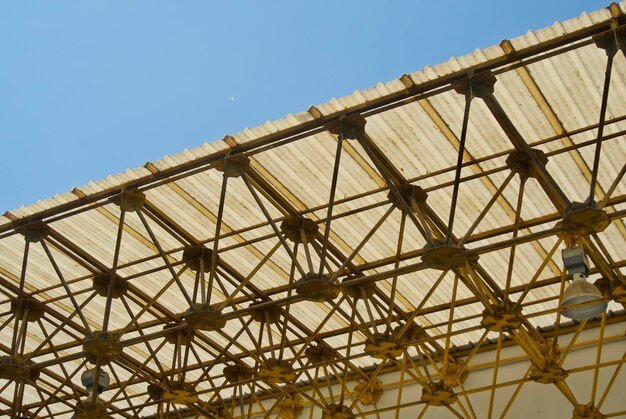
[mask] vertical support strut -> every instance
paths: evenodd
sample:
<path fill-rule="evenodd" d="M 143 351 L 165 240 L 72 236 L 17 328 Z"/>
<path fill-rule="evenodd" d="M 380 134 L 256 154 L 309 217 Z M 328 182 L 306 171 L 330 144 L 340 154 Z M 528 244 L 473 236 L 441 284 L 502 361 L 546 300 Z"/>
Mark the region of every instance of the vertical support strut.
<path fill-rule="evenodd" d="M 463 162 L 463 157 L 465 150 L 465 146 L 467 134 L 470 111 L 471 103 L 473 98 L 472 83 L 470 78 L 465 89 L 465 105 L 458 153 L 456 166 L 454 183 L 447 230 L 445 240 L 449 245 L 453 232 L 453 228 L 458 195 L 460 184 L 460 180 Z"/>
<path fill-rule="evenodd" d="M 300 264 L 295 258 L 293 253 L 291 249 L 283 236 L 263 203 L 251 183 L 248 175 L 244 174 L 242 178 L 245 184 L 259 207 L 272 227 L 277 237 L 283 245 L 284 249 L 285 249 L 289 256 L 294 262 L 300 274 L 304 277 L 306 273 Z"/>
<path fill-rule="evenodd" d="M 596 140 L 591 180 L 589 194 L 586 203 L 590 206 L 595 204 L 594 198 L 600 159 L 603 134 L 606 120 L 606 113 L 608 102 L 608 97 L 610 89 L 610 82 L 613 64 L 613 60 L 618 50 L 618 42 L 617 33 L 614 28 L 607 36 L 600 36 L 595 39 L 596 45 L 600 48 L 604 49 L 607 55 L 607 59 L 600 111 L 597 136 Z"/>
<path fill-rule="evenodd" d="M 28 258 L 30 247 L 30 241 L 26 238 L 25 238 L 20 279 L 17 298 L 15 318 L 15 324 L 13 332 L 12 342 L 11 347 L 11 359 L 15 358 L 17 347 L 18 334 L 20 318 L 19 313 L 21 313 L 23 302 L 23 295 L 25 284 L 26 271 L 28 263 Z"/>
<path fill-rule="evenodd" d="M 211 257 L 211 263 L 208 283 L 206 291 L 206 301 L 205 305 L 209 306 L 211 302 L 212 291 L 216 268 L 218 247 L 221 234 L 221 227 L 223 216 L 228 177 L 226 171 L 224 171 L 221 188 L 219 205 L 214 236 L 213 249 Z"/>
<path fill-rule="evenodd" d="M 318 275 L 322 275 L 328 244 L 331 226 L 337 184 L 342 150 L 342 145 L 344 140 L 343 127 L 343 120 L 340 120 L 340 132 L 338 136 L 337 144 L 330 191 L 325 227 L 319 266 Z"/>
<path fill-rule="evenodd" d="M 121 209 L 116 240 L 112 265 L 110 272 L 110 277 L 107 291 L 104 315 L 103 319 L 102 332 L 105 337 L 107 334 L 112 302 L 112 295 L 115 284 L 117 267 L 118 265 L 122 236 L 124 228 L 124 222 L 126 211 L 123 207 Z"/>
<path fill-rule="evenodd" d="M 518 235 L 520 222 L 522 218 L 521 215 L 525 186 L 527 178 L 524 176 L 520 176 L 520 184 L 518 193 L 512 239 L 516 239 Z M 514 266 L 515 254 L 517 246 L 517 243 L 512 243 L 510 249 L 508 265 L 507 270 L 506 283 L 504 291 L 503 304 L 507 302 L 510 290 Z"/>
<path fill-rule="evenodd" d="M 535 153 L 524 139 L 510 119 L 494 95 L 494 86 L 497 80 L 491 73 L 479 74 L 474 81 L 473 88 L 474 94 L 483 101 L 515 148 L 526 155 L 530 162 L 540 184 L 557 210 L 562 214 L 571 204 L 570 200 L 565 194 L 552 176 L 546 170 L 544 162 L 541 161 L 541 157 Z"/>

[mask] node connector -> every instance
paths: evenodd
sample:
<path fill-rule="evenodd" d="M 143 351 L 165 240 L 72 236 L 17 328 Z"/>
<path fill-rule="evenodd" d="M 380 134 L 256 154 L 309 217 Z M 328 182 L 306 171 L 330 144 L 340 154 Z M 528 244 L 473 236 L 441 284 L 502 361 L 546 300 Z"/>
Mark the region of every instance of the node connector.
<path fill-rule="evenodd" d="M 18 319 L 23 320 L 26 315 L 26 321 L 31 322 L 39 320 L 43 317 L 45 313 L 44 304 L 43 304 L 31 297 L 23 297 L 20 303 L 17 299 L 11 300 L 10 310 Z"/>
<path fill-rule="evenodd" d="M 146 198 L 145 194 L 139 190 L 133 189 L 124 192 L 111 200 L 123 210 L 129 212 L 136 212 L 141 210 L 145 204 Z"/>
<path fill-rule="evenodd" d="M 364 348 L 364 352 L 373 358 L 382 359 L 396 358 L 402 355 L 403 351 L 402 346 L 398 344 L 397 340 L 390 334 L 377 333 L 373 335 L 373 337 L 369 338 Z"/>
<path fill-rule="evenodd" d="M 195 403 L 199 400 L 198 396 L 190 383 L 172 382 L 170 386 L 163 389 L 162 399 L 170 403 L 180 405 L 190 405 Z"/>
<path fill-rule="evenodd" d="M 186 263 L 190 270 L 197 272 L 201 271 L 207 274 L 211 269 L 211 265 L 213 254 L 212 250 L 207 248 L 203 246 L 187 246 L 183 251 L 182 260 Z M 219 261 L 219 257 L 215 259 Z"/>
<path fill-rule="evenodd" d="M 253 369 L 249 367 L 244 364 L 236 364 L 234 365 L 228 365 L 224 367 L 223 372 L 225 378 L 229 383 L 233 384 L 245 381 L 252 379 L 253 375 Z"/>
<path fill-rule="evenodd" d="M 421 401 L 426 404 L 432 406 L 447 406 L 456 402 L 458 398 L 453 390 L 446 385 L 442 380 L 438 382 L 433 382 L 429 383 L 422 388 L 422 392 Z"/>
<path fill-rule="evenodd" d="M 539 176 L 538 163 L 541 167 L 545 167 L 548 161 L 548 158 L 542 150 L 532 149 L 530 151 L 533 155 L 532 157 L 527 151 L 517 150 L 508 155 L 506 160 L 506 164 L 509 169 L 523 178 L 536 178 Z"/>
<path fill-rule="evenodd" d="M 579 237 L 584 237 L 594 233 L 599 233 L 605 230 L 611 222 L 605 210 L 596 207 L 595 203 L 590 203 L 573 202 L 568 208 L 566 208 L 565 213 L 561 222 L 562 232 L 559 234 L 572 241 Z"/>
<path fill-rule="evenodd" d="M 351 412 L 348 406 L 341 404 L 329 404 L 322 412 L 322 419 L 354 419 L 355 415 Z"/>
<path fill-rule="evenodd" d="M 251 316 L 253 320 L 262 323 L 277 324 L 281 318 L 282 312 L 281 308 L 277 305 L 273 305 L 267 306 L 260 308 L 255 308 L 255 305 L 264 303 L 264 301 L 260 301 L 258 302 L 254 302 L 248 307 L 254 310 L 251 311 Z"/>
<path fill-rule="evenodd" d="M 0 356 L 0 379 L 4 379 L 22 383 L 29 382 L 33 382 L 38 379 L 40 372 L 38 369 L 34 368 L 32 362 L 23 362 L 21 356 L 14 356 L 13 359 L 8 355 Z"/>
<path fill-rule="evenodd" d="M 35 222 L 23 227 L 18 228 L 17 231 L 22 234 L 27 242 L 34 243 L 38 242 L 42 240 L 48 236 L 50 232 L 50 228 L 44 223 L 39 221 L 40 222 Z"/>
<path fill-rule="evenodd" d="M 396 186 L 400 196 L 409 206 L 411 202 L 415 202 L 419 206 L 425 205 L 428 195 L 424 190 L 424 189 L 419 186 L 411 184 L 401 184 Z M 394 191 L 390 190 L 387 195 L 387 197 L 390 201 L 393 204 L 397 207 L 402 208 L 401 205 L 402 205 L 398 197 Z"/>
<path fill-rule="evenodd" d="M 280 226 L 280 230 L 287 239 L 295 243 L 303 243 L 303 236 L 307 243 L 313 242 L 318 234 L 319 226 L 311 219 L 298 215 L 292 215 L 283 220 Z"/>
<path fill-rule="evenodd" d="M 160 384 L 150 383 L 147 390 L 148 394 L 152 399 L 157 401 L 162 400 L 173 404 L 182 405 L 190 405 L 198 402 L 199 398 L 191 383 L 175 381 L 167 384 L 163 383 Z"/>
<path fill-rule="evenodd" d="M 102 400 L 98 399 L 94 402 L 90 397 L 89 399 L 78 403 L 75 410 L 74 419 L 108 419 L 112 417 L 107 414 L 107 409 L 106 405 Z"/>
<path fill-rule="evenodd" d="M 383 394 L 383 384 L 379 379 L 375 379 L 369 382 L 365 381 L 360 381 L 355 387 L 352 392 L 354 397 L 358 397 L 358 401 L 363 405 L 374 405 L 379 401 Z"/>
<path fill-rule="evenodd" d="M 544 384 L 551 384 L 563 381 L 569 376 L 568 372 L 562 368 L 559 364 L 561 354 L 556 346 L 552 342 L 548 341 L 540 345 L 540 350 L 542 357 L 539 364 L 533 362 L 531 373 L 529 377 L 533 381 Z"/>
<path fill-rule="evenodd" d="M 281 360 L 272 358 L 268 360 L 265 364 L 261 366 L 258 373 L 260 378 L 270 383 L 279 384 L 292 382 L 296 380 L 297 374 L 291 366 L 289 362 L 285 360 Z"/>
<path fill-rule="evenodd" d="M 442 375 L 441 379 L 448 388 L 453 388 L 459 385 L 464 383 L 470 373 L 466 365 L 462 360 L 458 360 L 450 356 L 447 363 L 445 370 L 442 371 Z"/>
<path fill-rule="evenodd" d="M 370 299 L 374 294 L 376 290 L 376 283 L 372 281 L 367 281 L 349 285 L 341 285 L 341 291 L 342 293 L 355 299 Z M 343 278 L 342 283 L 349 282 L 358 278 L 354 276 Z"/>
<path fill-rule="evenodd" d="M 111 335 L 106 335 L 100 331 L 95 331 L 83 340 L 83 349 L 86 353 L 86 358 L 91 364 L 96 364 L 99 358 L 101 364 L 108 364 L 114 359 L 122 354 L 123 348 L 117 338 Z"/>
<path fill-rule="evenodd" d="M 276 409 L 278 412 L 277 418 L 284 419 L 294 419 L 299 417 L 303 413 L 304 407 L 304 403 L 303 398 L 294 392 L 286 392 L 283 396 L 277 403 Z"/>
<path fill-rule="evenodd" d="M 334 300 L 338 295 L 340 291 L 338 287 L 329 281 L 329 278 L 324 275 L 320 275 L 316 273 L 309 273 L 299 280 L 297 281 L 296 288 L 296 293 L 300 296 L 307 300 L 317 302 L 324 302 Z"/>
<path fill-rule="evenodd" d="M 163 329 L 166 333 L 164 337 L 167 342 L 171 344 L 178 344 L 179 341 L 181 345 L 189 345 L 193 340 L 194 334 L 194 329 L 190 327 L 187 323 L 169 323 L 164 326 Z"/>
<path fill-rule="evenodd" d="M 469 262 L 477 261 L 477 256 L 468 254 L 465 248 L 461 246 L 450 244 L 442 240 L 437 240 L 431 245 L 427 245 L 424 247 L 422 257 L 421 255 L 422 262 L 426 264 L 429 268 L 441 270 L 451 270 L 463 267 Z"/>
<path fill-rule="evenodd" d="M 521 326 L 523 319 L 521 312 L 522 308 L 519 306 L 515 307 L 511 302 L 503 305 L 492 304 L 483 311 L 483 318 L 481 321 L 481 325 L 490 331 L 497 332 L 506 332 L 517 329 Z"/>
<path fill-rule="evenodd" d="M 365 134 L 366 119 L 360 115 L 354 115 L 352 116 L 344 117 L 336 121 L 326 125 L 327 130 L 331 133 L 338 136 L 343 135 L 345 139 L 352 140 L 357 140 Z"/>
<path fill-rule="evenodd" d="M 399 345 L 403 347 L 407 347 L 412 345 L 416 345 L 418 341 L 424 339 L 428 336 L 424 327 L 413 322 L 411 322 L 406 328 L 402 324 L 395 327 L 393 333 Z M 404 333 L 400 334 L 403 330 L 404 328 Z"/>
<path fill-rule="evenodd" d="M 336 351 L 326 343 L 321 342 L 316 345 L 308 347 L 305 351 L 305 355 L 308 360 L 313 364 L 327 363 L 333 360 L 337 357 Z"/>
<path fill-rule="evenodd" d="M 97 275 L 93 278 L 92 289 L 94 289 L 99 296 L 106 297 L 108 296 L 109 286 L 111 286 L 111 298 L 116 299 L 126 295 L 128 288 L 128 280 L 117 275 L 114 277 L 109 273 L 102 273 Z"/>
<path fill-rule="evenodd" d="M 532 381 L 544 384 L 552 384 L 564 381 L 569 375 L 567 371 L 557 365 L 552 365 L 541 367 L 533 366 L 531 373 L 529 377 Z"/>
<path fill-rule="evenodd" d="M 213 416 L 208 417 L 215 419 L 232 419 L 233 417 L 232 415 L 225 406 L 221 404 L 217 405 L 214 405 L 210 403 L 205 403 L 202 408 Z"/>
<path fill-rule="evenodd" d="M 239 155 L 230 156 L 223 160 L 218 161 L 214 163 L 214 167 L 219 171 L 224 173 L 224 176 L 236 178 L 244 175 L 248 169 L 250 164 L 250 159 L 246 156 L 242 154 L 237 154 Z"/>
<path fill-rule="evenodd" d="M 194 330 L 213 331 L 222 329 L 226 323 L 225 317 L 219 312 L 206 305 L 198 304 L 194 304 L 194 307 L 189 309 L 184 316 L 184 320 L 190 328 Z"/>
<path fill-rule="evenodd" d="M 572 416 L 573 419 L 605 419 L 607 416 L 601 413 L 598 409 L 593 403 L 594 402 L 590 402 L 586 404 L 579 404 L 573 409 Z"/>
<path fill-rule="evenodd" d="M 603 297 L 609 298 L 617 302 L 622 304 L 626 304 L 626 284 L 619 279 L 611 280 L 607 278 L 601 277 L 593 283 L 601 292 Z"/>
<path fill-rule="evenodd" d="M 296 285 L 296 293 L 303 298 L 310 301 L 322 302 L 334 300 L 339 294 L 339 287 L 329 281 L 329 278 L 324 275 L 320 275 L 314 272 L 311 272 L 300 279 Z"/>

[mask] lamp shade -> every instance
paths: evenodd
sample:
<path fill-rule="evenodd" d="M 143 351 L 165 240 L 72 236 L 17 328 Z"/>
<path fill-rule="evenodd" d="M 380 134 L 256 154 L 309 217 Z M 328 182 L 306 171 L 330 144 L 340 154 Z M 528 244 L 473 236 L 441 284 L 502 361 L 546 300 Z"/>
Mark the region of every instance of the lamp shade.
<path fill-rule="evenodd" d="M 603 296 L 596 286 L 586 281 L 584 275 L 575 275 L 574 279 L 568 288 L 564 291 L 562 300 L 560 307 L 565 307 L 595 301 L 595 303 L 591 303 L 563 310 L 561 314 L 568 318 L 581 321 L 599 316 L 607 309 L 607 302 L 603 300 Z"/>
<path fill-rule="evenodd" d="M 93 393 L 96 379 L 96 368 L 93 369 L 89 369 L 83 372 L 81 376 L 81 381 L 85 388 L 88 393 Z M 108 373 L 101 369 L 99 370 L 98 387 L 96 390 L 98 394 L 107 389 L 110 383 L 110 377 Z"/>

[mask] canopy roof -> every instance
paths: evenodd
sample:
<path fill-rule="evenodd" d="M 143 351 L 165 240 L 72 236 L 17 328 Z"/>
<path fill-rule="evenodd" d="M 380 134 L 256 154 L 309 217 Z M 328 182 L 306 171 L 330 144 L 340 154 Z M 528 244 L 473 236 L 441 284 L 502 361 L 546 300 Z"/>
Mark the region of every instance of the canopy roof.
<path fill-rule="evenodd" d="M 367 417 L 408 407 L 351 403 L 371 391 L 353 388 L 397 370 L 407 377 L 382 384 L 399 392 L 407 380 L 426 389 L 418 405 L 452 404 L 445 409 L 464 417 L 472 406 L 460 395 L 492 390 L 505 382 L 497 377 L 481 390 L 463 388 L 464 374 L 486 366 L 472 363 L 476 352 L 493 350 L 497 367 L 502 346 L 518 346 L 535 369 L 515 380 L 539 381 L 552 371 L 554 384 L 577 409 L 588 400 L 577 400 L 569 391 L 565 360 L 572 346 L 558 341 L 560 335 L 600 325 L 598 342 L 616 338 L 603 335 L 605 324 L 624 321 L 626 245 L 626 181 L 626 59 L 626 3 L 621 3 L 438 65 L 231 136 L 8 213 L 0 218 L 0 353 L 0 413 L 69 418 L 76 406 L 97 418 L 99 406 L 116 417 L 193 414 L 222 417 L 250 412 L 273 415 L 298 400 L 333 415 L 341 406 Z M 560 250 L 581 245 L 591 260 L 590 282 L 597 282 L 610 308 L 606 315 L 579 324 L 561 316 L 557 306 L 567 281 Z M 111 382 L 96 402 L 81 383 L 81 374 L 91 368 L 108 373 Z M 599 359 L 586 359 L 585 370 L 606 367 Z"/>

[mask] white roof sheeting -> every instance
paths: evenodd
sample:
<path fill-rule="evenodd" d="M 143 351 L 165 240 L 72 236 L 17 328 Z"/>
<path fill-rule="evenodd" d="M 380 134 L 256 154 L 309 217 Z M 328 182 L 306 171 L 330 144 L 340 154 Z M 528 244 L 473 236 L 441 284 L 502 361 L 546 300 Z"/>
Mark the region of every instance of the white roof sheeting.
<path fill-rule="evenodd" d="M 374 332 L 388 331 L 410 319 L 424 327 L 429 337 L 419 344 L 432 357 L 443 357 L 450 327 L 452 352 L 465 357 L 464 344 L 478 342 L 485 331 L 480 324 L 486 301 L 503 304 L 503 292 L 514 302 L 533 277 L 537 282 L 523 302 L 526 333 L 541 344 L 540 329 L 554 325 L 560 289 L 560 246 L 540 270 L 545 258 L 557 244 L 557 231 L 552 229 L 562 216 L 539 179 L 512 177 L 505 161 L 517 144 L 502 127 L 508 118 L 529 147 L 546 152 L 548 175 L 571 201 L 585 201 L 589 189 L 607 54 L 595 46 L 589 36 L 608 29 L 612 12 L 604 9 L 509 40 L 517 55 L 506 55 L 505 45 L 491 47 L 312 108 L 309 112 L 293 115 L 145 165 L 0 216 L 0 308 L 8 316 L 0 338 L 11 343 L 15 324 L 9 302 L 17 297 L 25 250 L 22 232 L 37 220 L 53 230 L 46 240 L 52 259 L 39 243 L 30 243 L 24 283 L 25 294 L 47 305 L 43 323 L 29 322 L 23 354 L 30 353 L 43 378 L 36 386 L 28 384 L 21 406 L 42 416 L 68 415 L 76 396 L 67 381 L 79 387 L 78 373 L 70 379 L 54 358 L 66 356 L 65 368 L 70 372 L 81 366 L 83 339 L 89 335 L 76 312 L 75 302 L 92 330 L 101 329 L 108 299 L 92 293 L 93 276 L 113 270 L 128 281 L 130 289 L 123 299 L 113 299 L 109 331 L 123 331 L 124 353 L 106 368 L 120 369 L 112 387 L 121 386 L 128 392 L 111 401 L 111 412 L 124 416 L 156 414 L 160 406 L 145 393 L 148 382 L 166 388 L 167 376 L 185 358 L 190 381 L 198 380 L 207 366 L 213 367 L 195 387 L 201 401 L 190 405 L 202 410 L 204 402 L 218 403 L 213 387 L 223 382 L 222 367 L 238 360 L 257 370 L 279 352 L 306 364 L 300 349 L 314 337 L 338 349 L 340 357 L 351 355 L 351 367 L 362 374 L 377 361 L 364 353 L 364 345 Z M 619 176 L 626 160 L 626 58 L 618 51 L 613 64 L 596 196 L 598 203 L 615 184 L 606 208 L 611 225 L 584 241 L 593 261 L 594 281 L 602 274 L 617 283 L 624 280 L 626 184 Z M 468 235 L 465 247 L 480 256 L 477 262 L 446 273 L 421 264 L 422 251 L 430 239 L 418 231 L 413 219 L 428 218 L 429 229 L 446 235 L 465 105 L 465 97 L 454 90 L 455 84 L 489 71 L 496 76 L 493 98 L 505 112 L 502 116 L 478 96 L 471 103 L 452 241 L 462 239 L 504 182 L 508 182 L 492 208 Z M 328 251 L 324 272 L 331 277 L 353 251 L 348 280 L 363 276 L 375 280 L 377 292 L 366 304 L 344 296 L 339 304 L 294 300 L 296 282 L 301 276 L 264 213 L 265 209 L 278 227 L 289 215 L 302 214 L 320 227 L 313 244 L 295 246 L 287 241 L 303 272 L 316 271 L 324 248 Z M 184 247 L 194 245 L 214 246 L 217 222 L 221 232 L 217 248 L 219 256 L 211 303 L 229 318 L 221 331 L 196 331 L 192 353 L 177 354 L 175 344 L 163 343 L 163 325 L 183 325 L 190 299 L 200 303 L 198 276 L 181 261 Z M 344 140 L 328 244 L 323 241 L 338 138 L 323 127 L 345 115 L 344 128 L 357 113 L 366 118 L 365 138 Z M 250 158 L 249 180 L 263 204 L 259 206 L 241 177 L 228 178 L 222 218 L 218 222 L 223 176 L 215 164 L 243 152 Z M 407 217 L 389 201 L 386 176 L 394 181 L 394 188 L 406 181 L 427 191 L 426 203 Z M 123 192 L 139 188 L 147 198 L 141 214 L 126 211 L 115 268 L 116 244 L 121 211 L 114 201 Z M 282 319 L 268 330 L 250 319 L 249 304 L 260 301 L 280 307 Z M 44 409 L 37 387 L 58 397 Z M 275 396 L 268 384 L 254 375 L 256 390 Z M 280 344 L 286 311 L 289 315 L 286 350 Z M 523 184 L 519 231 L 515 233 L 516 209 Z M 10 404 L 2 396 L 0 411 L 11 412 Z M 310 382 L 315 367 L 298 378 Z M 512 272 L 507 272 L 513 245 L 515 254 Z M 15 385 L 0 377 L 0 385 L 12 390 Z M 54 332 L 63 319 L 70 319 L 62 331 Z M 608 307 L 614 311 L 623 308 L 613 300 Z M 402 247 L 398 254 L 398 242 L 403 222 Z M 233 395 L 228 384 L 220 397 Z M 343 360 L 333 362 L 332 368 L 343 368 Z M 3 344 L 0 349 L 9 355 L 12 347 Z M 52 333 L 51 344 L 38 347 Z M 626 11 L 624 2 L 612 9 Z M 623 29 L 623 17 L 613 19 Z M 335 275 L 343 281 L 345 270 Z M 391 311 L 394 320 L 384 323 Z"/>

